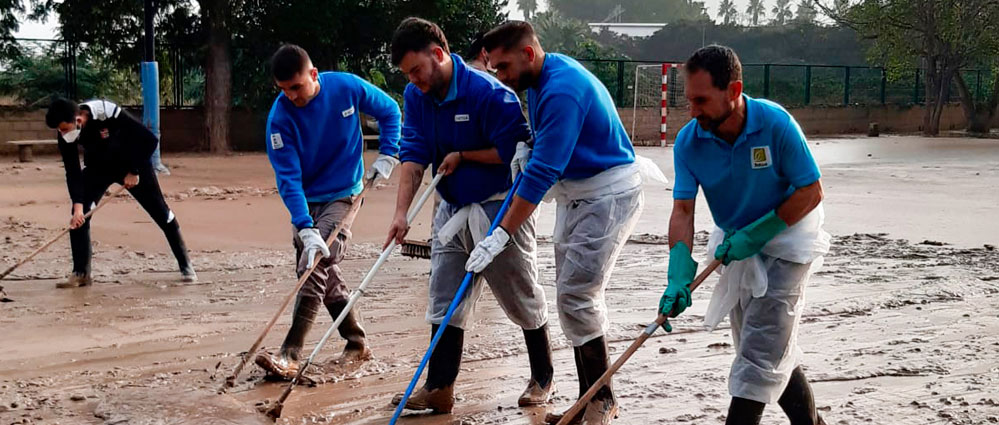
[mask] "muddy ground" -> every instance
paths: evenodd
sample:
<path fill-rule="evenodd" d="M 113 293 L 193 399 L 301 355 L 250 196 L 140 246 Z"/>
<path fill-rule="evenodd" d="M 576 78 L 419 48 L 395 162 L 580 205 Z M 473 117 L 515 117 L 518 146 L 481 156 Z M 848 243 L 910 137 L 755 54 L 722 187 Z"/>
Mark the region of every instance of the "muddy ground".
<path fill-rule="evenodd" d="M 63 291 L 53 287 L 70 269 L 68 240 L 63 240 L 0 283 L 11 301 L 0 303 L 0 424 L 241 424 L 268 423 L 253 410 L 256 403 L 277 397 L 283 385 L 262 381 L 260 371 L 251 365 L 229 396 L 214 395 L 222 380 L 250 345 L 294 282 L 289 218 L 273 188 L 273 176 L 262 154 L 227 157 L 167 156 L 174 173 L 161 182 L 181 223 L 201 279 L 197 284 L 183 284 L 159 230 L 128 196 L 114 199 L 93 221 L 95 286 Z M 829 424 L 999 424 L 999 250 L 999 144 L 994 140 L 886 137 L 878 139 L 825 139 L 812 141 L 826 190 L 827 229 L 836 236 L 825 265 L 809 284 L 800 342 L 821 413 Z M 429 262 L 394 255 L 381 271 L 360 305 L 375 359 L 355 369 L 326 365 L 314 375 L 326 383 L 296 389 L 285 408 L 282 423 L 386 423 L 392 412 L 388 400 L 406 386 L 430 338 L 423 320 Z M 727 327 L 708 333 L 700 324 L 714 279 L 694 295 L 694 306 L 674 322 L 674 334 L 656 333 L 620 372 L 614 382 L 622 408 L 619 423 L 723 424 L 728 402 L 726 379 L 733 352 Z M 459 399 L 454 415 L 407 415 L 401 424 L 540 424 L 544 408 L 519 409 L 515 402 L 529 375 L 522 338 L 488 293 L 480 301 L 473 330 L 469 331 L 457 388 Z M 646 185 L 647 206 L 632 242 L 625 247 L 607 294 L 611 317 L 612 358 L 622 352 L 653 316 L 664 282 L 667 247 L 663 245 L 670 202 L 668 187 Z M 67 222 L 69 206 L 61 166 L 54 156 L 27 165 L 0 158 L 0 265 L 6 267 L 45 241 Z M 371 194 L 354 228 L 354 243 L 342 268 L 350 282 L 357 284 L 377 257 L 394 202 L 395 180 Z M 570 405 L 576 386 L 572 355 L 550 304 L 559 396 L 553 409 Z M 540 268 L 549 299 L 554 299 L 550 206 L 542 208 Z M 647 148 L 638 153 L 654 158 L 671 177 L 671 151 Z M 278 346 L 290 320 L 286 313 L 265 342 L 267 349 Z M 336 357 L 343 344 L 334 338 L 319 356 L 323 363 Z M 711 230 L 703 198 L 698 205 L 697 230 Z M 308 342 L 309 350 L 332 320 L 322 315 Z M 786 423 L 777 406 L 768 407 L 764 423 Z M 427 236 L 428 211 L 423 211 L 412 237 Z M 703 234 L 694 255 L 704 257 Z"/>

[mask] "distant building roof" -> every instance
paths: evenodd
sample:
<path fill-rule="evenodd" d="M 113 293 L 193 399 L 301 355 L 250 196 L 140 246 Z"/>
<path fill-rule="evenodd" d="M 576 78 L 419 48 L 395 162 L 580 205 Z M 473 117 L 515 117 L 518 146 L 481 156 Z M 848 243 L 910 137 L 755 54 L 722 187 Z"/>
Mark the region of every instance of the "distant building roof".
<path fill-rule="evenodd" d="M 652 35 L 666 26 L 666 23 L 626 23 L 603 22 L 599 23 L 590 23 L 588 24 L 592 31 L 598 33 L 602 31 L 610 31 L 620 35 L 635 37 L 647 37 Z"/>

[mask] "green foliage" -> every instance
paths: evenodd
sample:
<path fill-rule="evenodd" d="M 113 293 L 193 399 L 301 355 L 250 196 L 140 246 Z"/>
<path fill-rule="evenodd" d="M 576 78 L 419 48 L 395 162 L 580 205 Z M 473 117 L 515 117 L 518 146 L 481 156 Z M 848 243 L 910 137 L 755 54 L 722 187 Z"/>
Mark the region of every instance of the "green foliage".
<path fill-rule="evenodd" d="M 766 10 L 764 3 L 763 5 L 763 0 L 749 0 L 749 4 L 747 6 L 746 13 L 749 18 L 752 25 L 754 26 L 758 26 L 761 18 L 765 18 Z"/>
<path fill-rule="evenodd" d="M 709 19 L 705 11 L 704 2 L 691 0 L 659 0 L 655 1 L 645 0 L 550 0 L 549 4 L 551 8 L 557 11 L 562 15 L 585 22 L 600 22 L 606 19 L 618 4 L 625 10 L 619 18 L 624 22 L 655 22 L 670 23 L 683 20 L 705 20 Z"/>
<path fill-rule="evenodd" d="M 719 6 L 717 17 L 721 20 L 723 24 L 728 25 L 732 25 L 736 23 L 738 19 L 738 13 L 733 0 L 722 0 Z"/>
<path fill-rule="evenodd" d="M 772 23 L 776 25 L 783 25 L 791 20 L 792 15 L 790 3 L 790 0 L 776 0 L 775 6 L 770 10 L 774 17 Z"/>
<path fill-rule="evenodd" d="M 795 11 L 795 21 L 801 23 L 806 23 L 810 24 L 815 23 L 818 14 L 813 0 L 800 0 Z"/>
<path fill-rule="evenodd" d="M 535 15 L 537 11 L 538 4 L 538 0 L 517 0 L 518 8 L 523 12 L 525 20 L 531 20 Z"/>

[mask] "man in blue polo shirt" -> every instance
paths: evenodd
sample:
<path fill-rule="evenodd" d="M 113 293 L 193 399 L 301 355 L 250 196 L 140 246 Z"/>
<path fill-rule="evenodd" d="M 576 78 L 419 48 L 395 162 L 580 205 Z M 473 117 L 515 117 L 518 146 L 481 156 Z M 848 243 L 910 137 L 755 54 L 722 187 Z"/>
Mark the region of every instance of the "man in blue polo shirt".
<path fill-rule="evenodd" d="M 770 101 L 754 99 L 742 93 L 743 86 L 740 60 L 730 48 L 714 45 L 700 49 L 685 63 L 685 92 L 693 119 L 679 132 L 673 152 L 675 167 L 674 205 L 669 226 L 669 249 L 668 284 L 659 304 L 659 313 L 674 317 L 691 305 L 690 285 L 698 268 L 691 256 L 694 230 L 694 205 L 699 186 L 703 191 L 717 228 L 709 240 L 708 252 L 724 264 L 704 321 L 712 329 L 728 314 L 737 355 L 730 372 L 729 390 L 732 397 L 726 425 L 757 425 L 767 404 L 777 402 L 795 425 L 823 424 L 816 411 L 811 389 L 800 367 L 800 351 L 796 343 L 798 323 L 804 302 L 803 291 L 811 272 L 821 264 L 821 258 L 829 249 L 829 235 L 822 230 L 823 212 L 820 173 L 798 124 L 784 108 Z M 671 332 L 668 321 L 664 327 Z"/>
<path fill-rule="evenodd" d="M 390 227 L 386 245 L 393 239 L 401 243 L 408 230 L 406 214 L 428 166 L 445 175 L 436 188 L 442 200 L 435 214 L 432 233 L 430 288 L 426 317 L 436 333 L 466 273 L 464 266 L 475 243 L 483 238 L 512 185 L 510 164 L 518 145 L 531 137 L 517 96 L 489 74 L 471 68 L 457 55 L 451 54 L 444 34 L 436 24 L 419 18 L 406 18 L 396 30 L 391 45 L 392 61 L 412 82 L 405 88 L 405 116 L 400 156 L 402 163 L 395 217 Z M 451 412 L 454 402 L 454 386 L 461 360 L 464 330 L 483 288 L 483 277 L 509 319 L 523 329 L 532 376 L 518 402 L 520 406 L 546 404 L 554 393 L 553 370 L 548 333 L 545 293 L 537 281 L 535 219 L 533 215 L 526 219 L 526 224 L 507 238 L 510 245 L 493 267 L 482 269 L 456 310 L 430 358 L 425 385 L 407 401 L 406 407 L 415 410 L 431 409 L 439 413 Z M 392 403 L 402 402 L 400 395 Z"/>
<path fill-rule="evenodd" d="M 290 380 L 297 372 L 301 348 L 320 308 L 324 303 L 332 318 L 338 317 L 347 304 L 348 291 L 338 264 L 344 257 L 351 222 L 347 222 L 331 247 L 325 243 L 330 234 L 345 217 L 363 185 L 362 179 L 388 178 L 396 164 L 401 124 L 401 115 L 397 104 L 390 96 L 355 75 L 337 72 L 317 72 L 305 50 L 295 45 L 283 45 L 271 58 L 271 67 L 275 83 L 282 91 L 273 104 L 267 123 L 267 150 L 276 178 L 279 192 L 290 214 L 295 233 L 293 242 L 297 253 L 297 272 L 300 276 L 312 267 L 317 253 L 323 254 L 318 265 L 298 294 L 291 327 L 279 353 L 275 355 L 264 353 L 257 357 L 256 363 L 273 375 Z M 347 341 L 343 354 L 344 361 L 363 361 L 370 357 L 363 328 L 352 310 L 339 327 L 339 332 Z M 365 172 L 362 154 L 364 148 L 358 114 L 362 112 L 372 116 L 380 123 L 379 156 Z"/>
<path fill-rule="evenodd" d="M 533 152 L 525 162 L 520 155 L 516 160 L 524 175 L 512 204 L 497 231 L 480 243 L 470 257 L 467 269 L 475 272 L 489 264 L 503 251 L 510 232 L 516 232 L 546 195 L 557 199 L 557 216 L 554 230 L 557 302 L 561 326 L 573 345 L 581 396 L 607 370 L 609 361 L 605 332 L 608 323 L 604 295 L 615 261 L 638 220 L 644 200 L 634 151 L 608 91 L 598 79 L 575 60 L 563 55 L 544 52 L 530 24 L 520 21 L 510 21 L 491 30 L 484 37 L 484 48 L 488 53 L 489 65 L 497 71 L 497 77 L 516 91 L 527 90 L 529 119 L 534 133 Z M 602 387 L 578 419 L 588 423 L 606 423 L 616 416 L 617 406 L 611 386 Z M 559 414 L 546 418 L 551 421 L 559 419 Z"/>

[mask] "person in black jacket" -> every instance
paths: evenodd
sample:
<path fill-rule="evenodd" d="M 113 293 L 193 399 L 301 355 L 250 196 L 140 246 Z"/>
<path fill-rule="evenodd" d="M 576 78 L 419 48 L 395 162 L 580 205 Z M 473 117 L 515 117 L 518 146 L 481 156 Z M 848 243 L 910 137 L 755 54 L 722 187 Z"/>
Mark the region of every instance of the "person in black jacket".
<path fill-rule="evenodd" d="M 127 189 L 163 231 L 178 262 L 183 281 L 194 282 L 197 276 L 192 266 L 175 216 L 166 203 L 151 163 L 151 155 L 158 142 L 154 134 L 132 116 L 110 101 L 93 100 L 78 104 L 66 99 L 54 99 L 46 115 L 46 125 L 58 131 L 58 147 L 64 162 L 68 188 L 72 204 L 72 212 L 70 236 L 73 260 L 73 272 L 67 281 L 56 285 L 61 288 L 87 286 L 91 284 L 91 244 L 89 230 L 90 219 L 84 220 L 84 215 L 99 203 L 107 188 L 113 183 L 121 184 Z M 80 167 L 78 146 L 82 146 L 84 153 L 84 168 Z"/>

